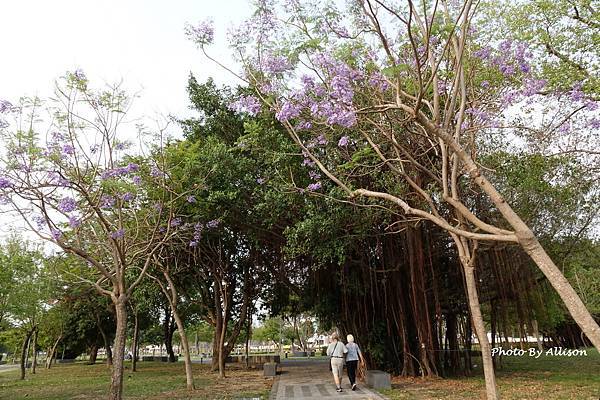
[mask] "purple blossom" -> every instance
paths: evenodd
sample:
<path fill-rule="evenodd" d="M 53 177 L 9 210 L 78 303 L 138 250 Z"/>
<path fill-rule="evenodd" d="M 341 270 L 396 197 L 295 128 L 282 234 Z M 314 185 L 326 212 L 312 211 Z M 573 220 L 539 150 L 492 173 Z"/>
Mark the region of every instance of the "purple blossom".
<path fill-rule="evenodd" d="M 115 240 L 119 239 L 124 237 L 125 232 L 122 228 L 110 233 L 110 237 Z"/>
<path fill-rule="evenodd" d="M 59 230 L 55 228 L 53 228 L 50 230 L 52 238 L 56 241 L 58 241 L 62 236 L 62 232 Z"/>
<path fill-rule="evenodd" d="M 5 100 L 0 100 L 0 114 L 4 114 L 10 112 L 14 109 L 14 106 L 9 101 Z"/>
<path fill-rule="evenodd" d="M 79 68 L 73 72 L 73 76 L 77 79 L 82 81 L 87 79 L 87 78 L 83 70 Z"/>
<path fill-rule="evenodd" d="M 0 175 L 0 189 L 4 189 L 11 188 L 13 184 L 12 183 L 10 180 L 5 177 L 1 177 Z"/>
<path fill-rule="evenodd" d="M 390 86 L 387 80 L 385 79 L 384 75 L 379 72 L 374 72 L 370 77 L 368 82 L 370 86 L 374 87 L 378 90 L 382 92 L 384 92 L 389 89 Z"/>
<path fill-rule="evenodd" d="M 180 226 L 182 222 L 181 218 L 175 218 L 170 221 L 170 225 L 171 227 L 175 227 Z"/>
<path fill-rule="evenodd" d="M 541 80 L 535 79 L 530 79 L 525 82 L 525 85 L 523 91 L 522 89 L 522 94 L 527 97 L 533 96 L 539 92 L 546 86 L 547 82 L 546 80 L 540 79 Z"/>
<path fill-rule="evenodd" d="M 121 197 L 122 201 L 127 202 L 133 200 L 134 196 L 131 192 L 125 192 Z"/>
<path fill-rule="evenodd" d="M 193 204 L 191 203 L 196 203 L 197 201 L 195 197 L 196 196 L 191 195 L 187 196 L 187 199 L 186 199 L 188 203 Z"/>
<path fill-rule="evenodd" d="M 291 69 L 293 67 L 287 58 L 283 56 L 273 55 L 266 55 L 261 61 L 261 66 L 263 71 L 269 74 L 279 74 Z"/>
<path fill-rule="evenodd" d="M 126 167 L 118 167 L 113 169 L 109 169 L 104 171 L 101 176 L 104 180 L 108 179 L 115 178 L 135 172 L 139 171 L 139 165 L 134 163 L 129 163 Z"/>
<path fill-rule="evenodd" d="M 263 185 L 264 184 L 266 180 L 263 178 L 257 178 L 256 181 L 259 185 Z"/>
<path fill-rule="evenodd" d="M 473 53 L 473 57 L 474 56 L 483 60 L 488 60 L 490 57 L 492 49 L 488 46 L 484 46 Z"/>
<path fill-rule="evenodd" d="M 328 143 L 328 141 L 323 134 L 320 134 L 316 139 L 316 143 L 319 145 L 327 145 Z"/>
<path fill-rule="evenodd" d="M 577 102 L 583 100 L 584 96 L 584 94 L 582 90 L 581 91 L 582 86 L 582 82 L 577 82 L 573 87 L 570 93 L 570 97 L 572 101 Z"/>
<path fill-rule="evenodd" d="M 141 183 L 141 177 L 137 175 L 133 176 L 132 180 L 135 185 L 140 185 Z"/>
<path fill-rule="evenodd" d="M 593 118 L 588 121 L 587 126 L 588 126 L 593 129 L 600 129 L 600 119 L 596 118 Z"/>
<path fill-rule="evenodd" d="M 307 166 L 311 167 L 315 166 L 315 162 L 312 159 L 308 158 L 304 158 L 302 165 L 303 166 Z"/>
<path fill-rule="evenodd" d="M 46 221 L 44 217 L 40 215 L 34 215 L 32 218 L 35 223 L 37 227 L 37 228 L 41 230 L 46 224 Z"/>
<path fill-rule="evenodd" d="M 74 216 L 70 216 L 69 219 L 69 226 L 74 229 L 80 226 L 81 224 L 81 220 L 78 218 Z"/>
<path fill-rule="evenodd" d="M 339 147 L 347 147 L 349 143 L 349 137 L 345 135 L 339 139 L 338 144 Z"/>
<path fill-rule="evenodd" d="M 312 123 L 309 121 L 302 121 L 298 123 L 295 128 L 297 130 L 308 130 L 312 128 Z"/>
<path fill-rule="evenodd" d="M 229 105 L 229 109 L 239 113 L 246 113 L 252 116 L 255 116 L 259 114 L 261 110 L 261 104 L 259 100 L 254 96 L 240 96 L 237 100 Z"/>
<path fill-rule="evenodd" d="M 189 242 L 189 246 L 192 247 L 197 247 L 199 243 L 198 241 L 194 240 L 193 240 Z"/>
<path fill-rule="evenodd" d="M 321 178 L 321 175 L 317 172 L 313 170 L 310 170 L 309 172 L 309 176 L 311 179 L 316 181 L 317 180 Z"/>
<path fill-rule="evenodd" d="M 190 24 L 186 24 L 185 29 L 185 33 L 188 38 L 199 46 L 212 43 L 214 39 L 214 31 L 213 22 L 210 20 L 200 21 L 196 26 Z"/>
<path fill-rule="evenodd" d="M 75 211 L 77 207 L 77 203 L 73 198 L 69 197 L 64 197 L 66 198 L 61 199 L 58 204 L 58 210 L 64 213 L 69 213 Z"/>
<path fill-rule="evenodd" d="M 594 111 L 598 109 L 598 102 L 596 101 L 591 100 L 587 102 L 586 102 L 585 106 L 588 111 Z"/>
<path fill-rule="evenodd" d="M 65 155 L 74 155 L 75 153 L 75 149 L 72 145 L 66 144 L 62 147 L 62 154 Z"/>
<path fill-rule="evenodd" d="M 316 191 L 320 189 L 321 189 L 322 186 L 321 182 L 315 182 L 317 183 L 312 183 L 307 186 L 307 190 L 310 191 Z"/>
<path fill-rule="evenodd" d="M 154 166 L 151 168 L 150 175 L 153 177 L 157 178 L 162 176 L 163 174 L 161 170 L 158 167 Z"/>
<path fill-rule="evenodd" d="M 292 102 L 288 100 L 282 106 L 280 110 L 276 113 L 276 117 L 280 122 L 284 122 L 296 117 L 300 114 L 301 106 Z"/>
<path fill-rule="evenodd" d="M 103 195 L 100 200 L 100 207 L 104 209 L 109 209 L 115 206 L 116 201 L 114 197 L 109 195 Z"/>
<path fill-rule="evenodd" d="M 215 228 L 219 226 L 220 222 L 218 219 L 214 219 L 216 220 L 212 220 L 206 223 L 206 227 L 210 229 L 211 229 Z"/>

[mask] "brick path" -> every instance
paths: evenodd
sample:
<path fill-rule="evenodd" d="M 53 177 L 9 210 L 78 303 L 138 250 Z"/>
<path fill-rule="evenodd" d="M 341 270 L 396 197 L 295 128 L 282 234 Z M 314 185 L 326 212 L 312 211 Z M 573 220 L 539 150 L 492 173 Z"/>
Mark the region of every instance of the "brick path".
<path fill-rule="evenodd" d="M 318 400 L 322 399 L 327 400 L 337 399 L 356 400 L 383 400 L 387 398 L 365 387 L 363 383 L 358 381 L 358 389 L 355 391 L 351 391 L 345 368 L 342 383 L 342 387 L 344 391 L 340 393 L 336 392 L 332 374 L 328 369 L 328 360 L 284 360 L 279 366 L 280 373 L 273 387 L 270 400 L 285 400 L 289 399 L 300 400 Z"/>

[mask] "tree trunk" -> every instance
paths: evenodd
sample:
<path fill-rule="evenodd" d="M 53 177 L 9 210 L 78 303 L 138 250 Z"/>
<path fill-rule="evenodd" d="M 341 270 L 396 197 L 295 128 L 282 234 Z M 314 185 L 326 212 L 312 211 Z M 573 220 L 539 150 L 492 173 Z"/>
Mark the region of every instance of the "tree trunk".
<path fill-rule="evenodd" d="M 175 362 L 175 355 L 173 349 L 172 341 L 173 335 L 173 326 L 172 320 L 171 313 L 169 309 L 165 309 L 165 319 L 163 323 L 163 338 L 169 362 Z"/>
<path fill-rule="evenodd" d="M 23 342 L 20 363 L 20 380 L 24 380 L 25 376 L 26 366 L 26 358 L 27 356 L 29 343 L 33 330 L 29 330 L 31 331 L 28 331 L 25 338 Z"/>
<path fill-rule="evenodd" d="M 497 391 L 497 387 L 495 378 L 493 361 L 491 355 L 491 350 L 481 312 L 477 291 L 477 289 L 473 266 L 465 266 L 463 265 L 469 302 L 469 307 L 473 324 L 480 346 L 482 356 L 484 373 L 486 386 L 486 394 L 488 400 L 495 400 L 499 399 Z"/>
<path fill-rule="evenodd" d="M 122 396 L 123 386 L 124 357 L 127 325 L 127 299 L 124 295 L 120 295 L 117 299 L 113 299 L 116 313 L 116 330 L 114 344 L 114 354 L 111 378 L 111 383 L 109 397 L 110 400 L 121 400 Z"/>
<path fill-rule="evenodd" d="M 101 322 L 98 314 L 96 312 L 96 318 L 98 329 L 103 339 L 106 353 L 106 362 L 108 366 L 114 365 L 113 364 L 112 351 L 108 337 L 105 332 L 101 325 Z"/>
<path fill-rule="evenodd" d="M 138 314 L 137 309 L 134 316 L 134 330 L 132 344 L 132 372 L 137 372 L 138 345 L 139 335 L 139 327 Z"/>
<path fill-rule="evenodd" d="M 180 338 L 181 346 L 183 349 L 184 360 L 186 376 L 186 385 L 188 390 L 194 390 L 193 376 L 189 345 L 183 322 L 175 308 L 172 311 L 176 323 Z"/>
<path fill-rule="evenodd" d="M 36 373 L 37 355 L 37 345 L 38 333 L 38 329 L 36 328 L 33 335 L 32 355 L 32 360 L 31 373 L 34 374 Z"/>
<path fill-rule="evenodd" d="M 98 351 L 98 347 L 97 343 L 93 343 L 90 349 L 89 357 L 89 361 L 88 364 L 90 365 L 94 365 L 96 362 Z"/>

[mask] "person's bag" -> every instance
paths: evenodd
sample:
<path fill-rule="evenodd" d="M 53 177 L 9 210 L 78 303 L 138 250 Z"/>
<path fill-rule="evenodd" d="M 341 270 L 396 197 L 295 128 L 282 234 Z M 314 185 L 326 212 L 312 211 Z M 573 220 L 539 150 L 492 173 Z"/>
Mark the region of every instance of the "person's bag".
<path fill-rule="evenodd" d="M 339 340 L 334 347 L 334 350 L 332 352 L 332 356 L 329 357 L 329 361 L 328 365 L 329 371 L 332 371 L 332 368 L 331 361 L 333 357 L 333 353 L 334 354 L 338 344 L 339 344 Z"/>
<path fill-rule="evenodd" d="M 360 360 L 358 364 L 357 370 L 357 374 L 356 375 L 359 380 L 364 381 L 366 376 L 366 372 L 367 370 L 365 361 L 363 357 L 360 357 Z"/>

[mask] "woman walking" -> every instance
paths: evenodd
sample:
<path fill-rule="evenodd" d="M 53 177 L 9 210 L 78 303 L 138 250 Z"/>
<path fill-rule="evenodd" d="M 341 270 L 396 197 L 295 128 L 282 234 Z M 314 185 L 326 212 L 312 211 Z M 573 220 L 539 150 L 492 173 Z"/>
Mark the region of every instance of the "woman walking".
<path fill-rule="evenodd" d="M 336 386 L 337 392 L 342 392 L 341 383 L 343 371 L 344 353 L 345 355 L 348 351 L 344 343 L 340 342 L 338 334 L 334 332 L 331 336 L 332 341 L 329 345 L 327 350 L 327 354 L 331 359 L 330 364 Z"/>
<path fill-rule="evenodd" d="M 358 363 L 362 358 L 362 354 L 360 348 L 354 341 L 353 335 L 349 334 L 347 336 L 347 350 L 346 363 L 348 375 L 350 382 L 351 387 L 353 391 L 357 389 L 356 380 L 356 374 Z"/>

